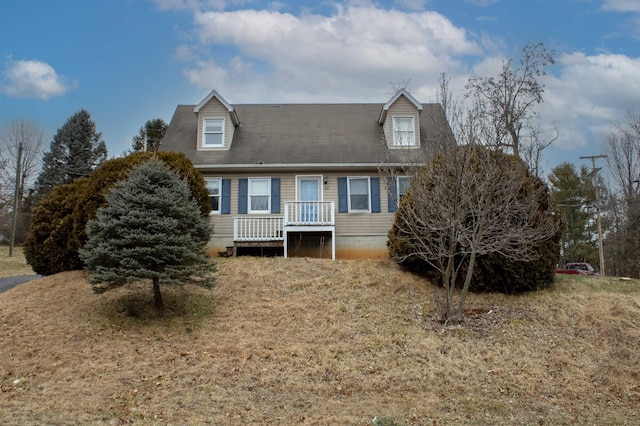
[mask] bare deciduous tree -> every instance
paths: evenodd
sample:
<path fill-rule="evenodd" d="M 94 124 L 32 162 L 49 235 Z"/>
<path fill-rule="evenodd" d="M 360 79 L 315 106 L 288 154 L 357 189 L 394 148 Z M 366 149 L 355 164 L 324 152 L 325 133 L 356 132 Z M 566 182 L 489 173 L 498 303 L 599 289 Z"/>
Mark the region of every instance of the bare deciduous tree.
<path fill-rule="evenodd" d="M 609 202 L 609 216 L 612 222 L 607 239 L 608 256 L 614 274 L 640 277 L 640 213 L 640 114 L 629 110 L 627 120 L 608 138 L 607 151 L 607 163 L 610 175 L 614 183 L 613 193 Z"/>
<path fill-rule="evenodd" d="M 503 62 L 502 70 L 497 77 L 483 77 L 475 75 L 471 76 L 466 87 L 468 101 L 472 104 L 471 109 L 482 110 L 483 114 L 475 118 L 488 121 L 482 128 L 489 131 L 484 134 L 484 144 L 500 150 L 507 150 L 518 157 L 526 156 L 534 165 L 533 172 L 539 165 L 541 151 L 552 143 L 557 137 L 543 135 L 535 124 L 536 115 L 535 106 L 543 101 L 544 85 L 539 81 L 541 76 L 546 74 L 545 70 L 547 66 L 555 63 L 554 52 L 546 50 L 542 43 L 526 45 L 523 49 L 523 55 L 520 61 L 521 68 L 513 68 L 513 59 Z"/>
<path fill-rule="evenodd" d="M 531 172 L 538 177 L 544 176 L 545 172 L 543 165 L 543 154 L 544 150 L 552 145 L 559 138 L 559 131 L 555 125 L 548 132 L 539 127 L 531 127 L 528 131 L 526 142 L 522 147 L 522 158 L 528 165 Z"/>
<path fill-rule="evenodd" d="M 396 214 L 394 226 L 402 241 L 404 258 L 412 257 L 426 261 L 441 274 L 446 296 L 443 321 L 447 324 L 460 322 L 477 256 L 498 253 L 511 259 L 528 260 L 533 258 L 535 245 L 539 242 L 550 238 L 557 232 L 557 224 L 549 210 L 540 209 L 541 204 L 549 204 L 549 196 L 546 186 L 538 179 L 530 175 L 525 164 L 519 159 L 475 145 L 460 146 L 445 146 L 433 159 L 422 167 L 415 168 L 407 194 Z M 458 274 L 466 270 L 461 293 L 457 299 L 455 290 Z"/>
<path fill-rule="evenodd" d="M 43 131 L 34 123 L 21 119 L 12 122 L 6 127 L 0 136 L 0 192 L 2 199 L 0 203 L 12 207 L 13 229 L 17 220 L 24 219 L 16 216 L 17 212 L 22 210 L 22 204 L 25 199 L 25 193 L 30 186 L 32 186 L 39 171 L 43 140 Z M 4 223 L 2 229 L 2 233 L 10 233 L 8 224 Z"/>
<path fill-rule="evenodd" d="M 635 183 L 640 177 L 640 113 L 629 111 L 627 121 L 623 124 L 619 126 L 616 132 L 610 135 L 607 146 L 608 150 L 607 163 L 615 183 L 622 192 L 627 196 L 637 192 Z"/>

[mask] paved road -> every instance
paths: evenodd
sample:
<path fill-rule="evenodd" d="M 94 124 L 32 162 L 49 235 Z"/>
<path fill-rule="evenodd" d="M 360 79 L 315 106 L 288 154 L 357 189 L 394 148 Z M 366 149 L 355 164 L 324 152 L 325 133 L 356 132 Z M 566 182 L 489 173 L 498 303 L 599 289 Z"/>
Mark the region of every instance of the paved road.
<path fill-rule="evenodd" d="M 32 274 L 33 275 L 13 276 L 15 277 L 0 278 L 0 293 L 4 292 L 18 285 L 41 277 L 40 275 Z"/>

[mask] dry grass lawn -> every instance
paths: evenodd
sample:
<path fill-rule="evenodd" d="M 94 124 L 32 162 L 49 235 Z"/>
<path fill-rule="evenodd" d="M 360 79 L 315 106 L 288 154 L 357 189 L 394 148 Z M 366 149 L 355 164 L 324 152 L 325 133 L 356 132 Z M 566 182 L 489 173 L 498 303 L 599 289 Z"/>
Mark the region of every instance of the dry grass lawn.
<path fill-rule="evenodd" d="M 0 423 L 12 425 L 138 424 L 143 425 L 371 425 L 375 416 L 379 425 L 513 425 L 638 424 L 640 401 L 640 282 L 563 276 L 555 289 L 516 297 L 492 294 L 470 296 L 465 327 L 444 328 L 434 321 L 437 288 L 385 261 L 339 261 L 244 257 L 219 260 L 218 283 L 213 291 L 190 287 L 183 291 L 164 289 L 169 310 L 161 316 L 153 312 L 149 286 L 93 295 L 83 272 L 62 273 L 24 284 L 0 295 Z"/>
<path fill-rule="evenodd" d="M 5 277 L 34 274 L 33 270 L 26 262 L 24 256 L 22 247 L 14 247 L 13 255 L 9 257 L 9 246 L 0 245 L 0 277 Z"/>

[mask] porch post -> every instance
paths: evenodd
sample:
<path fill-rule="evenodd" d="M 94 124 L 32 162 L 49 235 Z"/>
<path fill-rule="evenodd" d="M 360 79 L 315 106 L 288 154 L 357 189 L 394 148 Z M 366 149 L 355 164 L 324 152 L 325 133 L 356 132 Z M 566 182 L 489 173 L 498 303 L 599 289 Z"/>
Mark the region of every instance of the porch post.
<path fill-rule="evenodd" d="M 332 232 L 332 260 L 335 260 L 335 225 L 332 229 L 331 234 Z"/>
<path fill-rule="evenodd" d="M 287 258 L 288 256 L 288 233 L 287 226 L 283 226 L 284 230 L 283 235 L 284 239 L 283 244 L 284 242 L 284 258 Z"/>

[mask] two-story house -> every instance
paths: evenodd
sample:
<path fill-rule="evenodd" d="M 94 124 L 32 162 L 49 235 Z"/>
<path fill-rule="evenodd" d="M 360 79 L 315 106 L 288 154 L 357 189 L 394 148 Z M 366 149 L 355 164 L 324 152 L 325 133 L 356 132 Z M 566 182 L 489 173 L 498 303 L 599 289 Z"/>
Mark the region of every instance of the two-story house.
<path fill-rule="evenodd" d="M 387 257 L 386 241 L 398 200 L 408 185 L 408 178 L 401 176 L 390 178 L 380 171 L 390 165 L 403 165 L 411 154 L 423 154 L 437 144 L 453 140 L 441 106 L 437 104 L 421 104 L 405 90 L 400 90 L 384 104 L 231 104 L 213 90 L 198 105 L 178 105 L 162 143 L 161 150 L 183 152 L 204 176 L 210 193 L 211 205 L 210 217 L 214 225 L 214 234 L 210 243 L 211 252 L 271 251 L 288 256 L 336 258 Z"/>

